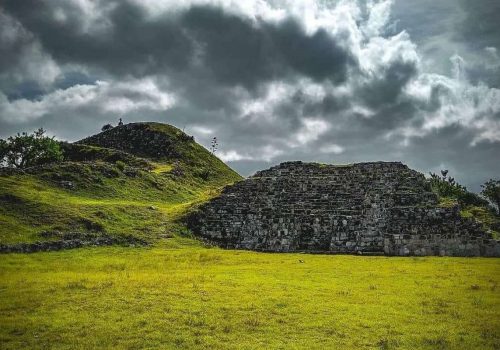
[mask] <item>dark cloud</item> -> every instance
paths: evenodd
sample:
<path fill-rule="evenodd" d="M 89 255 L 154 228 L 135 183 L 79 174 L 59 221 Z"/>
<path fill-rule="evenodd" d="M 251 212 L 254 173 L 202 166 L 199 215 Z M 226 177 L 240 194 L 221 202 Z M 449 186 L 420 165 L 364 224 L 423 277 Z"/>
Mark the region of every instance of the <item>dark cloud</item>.
<path fill-rule="evenodd" d="M 43 96 L 45 93 L 45 89 L 42 88 L 38 82 L 34 81 L 26 80 L 17 85 L 14 89 L 10 89 L 10 91 L 7 91 L 7 98 L 10 100 L 24 99 L 33 100 Z"/>
<path fill-rule="evenodd" d="M 496 9 L 496 2 L 479 1 L 476 7 L 466 0 L 418 1 L 402 0 L 395 2 L 392 22 L 385 23 L 383 12 L 372 16 L 365 1 L 351 0 L 360 5 L 362 16 L 327 12 L 336 2 L 310 13 L 277 5 L 279 16 L 266 14 L 264 9 L 250 14 L 240 9 L 224 7 L 216 2 L 188 6 L 183 2 L 165 9 L 155 8 L 166 1 L 150 2 L 105 0 L 86 1 L 60 0 L 3 0 L 0 5 L 0 31 L 10 34 L 0 36 L 0 136 L 43 126 L 61 138 L 75 140 L 98 131 L 102 125 L 123 116 L 126 122 L 150 120 L 171 123 L 195 135 L 197 141 L 208 146 L 212 137 L 217 136 L 221 145 L 219 154 L 245 176 L 280 161 L 297 159 L 339 163 L 382 160 L 400 160 L 424 172 L 449 168 L 457 178 L 476 190 L 480 182 L 500 171 L 499 165 L 491 161 L 500 150 L 496 100 L 499 94 L 488 87 L 496 86 L 495 50 L 484 51 L 485 46 L 496 47 L 498 38 L 493 35 L 497 25 L 485 8 Z M 461 68 L 469 74 L 472 83 L 450 77 L 450 56 L 456 53 L 473 61 Z M 405 28 L 411 36 L 396 34 Z M 372 2 L 376 6 L 385 3 L 381 0 Z M 461 54 L 466 47 L 471 56 Z M 293 8 L 299 0 L 287 4 Z"/>
<path fill-rule="evenodd" d="M 496 65 L 492 66 L 488 66 L 484 64 L 475 64 L 471 66 L 464 68 L 467 76 L 473 84 L 477 85 L 483 83 L 491 87 L 500 89 L 500 56 L 497 57 L 498 60 Z"/>
<path fill-rule="evenodd" d="M 345 82 L 348 66 L 354 64 L 354 60 L 348 52 L 337 44 L 335 39 L 330 36 L 325 30 L 319 30 L 311 36 L 307 36 L 298 23 L 292 20 L 288 20 L 278 26 L 269 28 L 269 31 L 285 61 L 294 69 L 316 81 L 323 81 L 329 79 L 336 83 Z"/>
<path fill-rule="evenodd" d="M 456 125 L 451 126 L 435 131 L 421 138 L 414 139 L 405 152 L 404 156 L 410 159 L 410 164 L 426 173 L 430 171 L 437 172 L 441 169 L 449 169 L 451 174 L 461 183 L 467 186 L 470 190 L 478 192 L 481 190 L 480 185 L 491 178 L 498 178 L 499 172 L 497 161 L 500 147 L 498 143 L 488 142 L 481 142 L 473 147 L 471 144 L 475 136 L 471 131 L 463 127 Z"/>
<path fill-rule="evenodd" d="M 356 94 L 368 107 L 377 107 L 385 105 L 392 105 L 398 100 L 404 88 L 411 79 L 415 77 L 418 71 L 416 66 L 416 62 L 406 62 L 399 60 L 390 63 L 373 79 L 368 83 L 364 83 L 359 89 Z"/>
<path fill-rule="evenodd" d="M 132 75 L 139 76 L 156 73 L 165 70 L 184 69 L 189 63 L 189 58 L 192 53 L 192 44 L 173 18 L 165 18 L 159 21 L 147 21 L 145 9 L 133 4 L 123 1 L 115 3 L 115 8 L 109 11 L 106 26 L 101 30 L 90 31 L 85 29 L 85 17 L 81 10 L 72 2 L 58 1 L 54 2 L 33 0 L 19 1 L 11 1 L 7 0 L 2 3 L 6 11 L 12 15 L 40 41 L 45 49 L 60 63 L 77 63 L 102 68 L 110 73 L 118 75 Z M 56 10 L 61 11 L 63 18 L 59 20 L 55 17 Z"/>
<path fill-rule="evenodd" d="M 49 81 L 58 73 L 55 64 L 51 61 L 49 56 L 45 54 L 32 33 L 27 30 L 17 21 L 4 12 L 0 6 L 0 91 L 7 95 L 10 99 L 21 98 L 34 98 L 44 93 L 42 85 Z"/>
<path fill-rule="evenodd" d="M 482 189 L 479 185 L 491 178 L 498 178 L 498 166 L 497 161 L 499 148 L 497 143 L 483 142 L 473 147 L 469 144 L 475 136 L 462 127 L 455 125 L 434 132 L 422 138 L 415 138 L 409 145 L 396 147 L 398 140 L 376 137 L 369 130 L 343 133 L 327 136 L 323 141 L 338 142 L 346 147 L 346 151 L 340 154 L 323 154 L 319 152 L 312 153 L 308 150 L 297 150 L 294 156 L 287 155 L 279 156 L 272 162 L 267 162 L 246 160 L 230 163 L 236 170 L 243 174 L 252 174 L 257 169 L 264 169 L 278 162 L 297 159 L 338 164 L 347 164 L 355 162 L 378 161 L 402 161 L 409 166 L 426 174 L 433 172 L 439 173 L 441 169 L 448 169 L 452 175 L 457 181 L 473 191 L 478 192 Z"/>
<path fill-rule="evenodd" d="M 3 35 L 0 35 L 0 75 L 6 72 L 10 69 L 12 69 L 13 63 L 17 62 L 23 54 L 24 48 L 32 43 L 32 36 L 22 28 L 22 26 L 17 23 L 0 10 L 0 31 Z"/>
<path fill-rule="evenodd" d="M 442 0 L 438 1 L 430 0 L 421 0 L 417 2 L 408 0 L 395 1 L 393 15 L 400 29 L 407 30 L 418 45 L 420 50 L 435 72 L 446 75 L 450 73 L 450 57 L 457 54 L 465 59 L 466 63 L 465 69 L 467 76 L 474 85 L 483 82 L 492 87 L 500 88 L 500 25 L 498 14 L 500 10 L 500 2 L 496 0 L 479 0 L 475 1 L 463 0 Z M 497 54 L 484 50 L 489 47 L 496 49 Z"/>
<path fill-rule="evenodd" d="M 468 48 L 478 56 L 470 59 L 466 69 L 467 75 L 472 82 L 476 84 L 483 82 L 492 87 L 500 88 L 500 22 L 498 16 L 500 12 L 500 2 L 495 0 L 481 0 L 473 1 L 459 0 L 460 5 L 466 14 L 464 20 L 456 25 L 455 40 L 463 42 Z"/>
<path fill-rule="evenodd" d="M 496 0 L 459 0 L 458 2 L 465 12 L 465 18 L 461 23 L 457 23 L 455 34 L 458 40 L 466 42 L 470 46 L 479 50 L 489 47 L 494 47 L 500 51 L 500 22 L 498 16 L 500 12 L 500 2 Z"/>
<path fill-rule="evenodd" d="M 6 0 L 3 4 L 6 11 L 17 19 L 40 40 L 43 46 L 58 62 L 91 65 L 103 69 L 112 74 L 142 76 L 154 74 L 172 74 L 184 71 L 194 72 L 195 61 L 206 70 L 210 70 L 216 83 L 239 85 L 252 89 L 261 83 L 297 74 L 304 75 L 318 81 L 329 80 L 339 83 L 345 81 L 348 65 L 354 64 L 353 58 L 327 33 L 321 29 L 308 36 L 297 21 L 290 18 L 280 23 L 272 24 L 257 20 L 253 22 L 240 16 L 234 15 L 212 6 L 193 6 L 182 12 L 168 13 L 153 19 L 148 17 L 146 10 L 140 6 L 126 1 L 116 2 L 107 17 L 108 27 L 94 32 L 84 31 L 80 9 L 69 3 L 57 2 L 57 9 L 64 13 L 65 20 L 56 21 L 54 2 L 30 0 L 20 2 L 16 0 Z"/>
<path fill-rule="evenodd" d="M 92 77 L 81 72 L 75 71 L 68 71 L 61 75 L 57 78 L 54 84 L 54 89 L 66 89 L 76 85 L 94 85 L 97 79 L 96 77 Z"/>

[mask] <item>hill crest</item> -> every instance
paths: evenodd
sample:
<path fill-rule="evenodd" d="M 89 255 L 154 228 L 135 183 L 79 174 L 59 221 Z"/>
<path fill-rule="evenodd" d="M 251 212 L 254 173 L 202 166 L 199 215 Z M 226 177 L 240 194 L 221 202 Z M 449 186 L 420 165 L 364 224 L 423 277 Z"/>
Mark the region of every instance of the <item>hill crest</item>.
<path fill-rule="evenodd" d="M 169 159 L 167 160 L 179 159 L 183 155 L 182 149 L 191 145 L 196 145 L 193 137 L 188 135 L 179 129 L 171 125 L 153 122 L 139 122 L 122 125 L 85 138 L 75 143 L 114 149 L 122 151 L 138 156 L 153 159 Z"/>

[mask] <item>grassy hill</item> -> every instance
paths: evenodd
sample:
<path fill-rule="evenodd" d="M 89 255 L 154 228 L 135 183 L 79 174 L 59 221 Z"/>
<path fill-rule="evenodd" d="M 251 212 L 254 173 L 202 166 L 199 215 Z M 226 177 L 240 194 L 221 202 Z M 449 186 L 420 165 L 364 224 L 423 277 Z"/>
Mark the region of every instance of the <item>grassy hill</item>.
<path fill-rule="evenodd" d="M 173 126 L 156 123 L 134 123 L 118 127 L 83 140 L 75 144 L 62 143 L 65 158 L 64 162 L 35 167 L 23 171 L 7 169 L 0 173 L 0 243 L 7 244 L 40 241 L 57 238 L 63 232 L 91 233 L 95 236 L 103 235 L 118 236 L 123 235 L 136 237 L 149 242 L 155 241 L 159 238 L 173 236 L 180 228 L 175 222 L 190 206 L 214 196 L 220 188 L 241 178 L 238 174 L 187 135 Z"/>
<path fill-rule="evenodd" d="M 167 125 L 155 123 L 137 123 L 115 128 L 72 144 L 63 143 L 65 162 L 31 168 L 24 171 L 4 170 L 0 173 L 0 244 L 57 240 L 74 237 L 132 237 L 149 245 L 96 247 L 28 254 L 0 254 L 0 349 L 373 349 L 500 349 L 500 259 L 474 258 L 402 258 L 262 253 L 224 250 L 207 246 L 188 235 L 179 219 L 195 205 L 217 194 L 219 188 L 242 178 L 182 131 Z"/>

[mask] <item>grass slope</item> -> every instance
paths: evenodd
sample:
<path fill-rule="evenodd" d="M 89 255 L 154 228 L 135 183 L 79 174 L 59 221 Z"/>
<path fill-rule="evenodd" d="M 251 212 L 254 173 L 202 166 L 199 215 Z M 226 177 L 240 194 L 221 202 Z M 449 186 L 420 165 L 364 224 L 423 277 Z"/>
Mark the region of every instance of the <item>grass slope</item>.
<path fill-rule="evenodd" d="M 89 232 L 94 232 L 112 235 L 130 235 L 152 241 L 162 237 L 171 236 L 181 229 L 175 222 L 189 207 L 216 195 L 221 187 L 242 178 L 216 157 L 176 128 L 156 123 L 141 123 L 140 126 L 150 128 L 153 136 L 159 134 L 174 140 L 176 158 L 143 159 L 127 152 L 91 145 L 63 144 L 66 162 L 29 169 L 24 172 L 5 172 L 0 175 L 0 244 L 9 244 L 44 240 L 40 233 L 47 230 Z M 60 184 L 69 181 L 74 188 L 64 188 Z"/>
<path fill-rule="evenodd" d="M 175 238 L 155 248 L 90 248 L 59 252 L 3 255 L 0 260 L 0 344 L 2 349 L 84 349 L 99 348 L 132 349 L 428 349 L 498 349 L 500 345 L 500 259 L 426 258 L 400 258 L 287 254 L 275 254 L 209 249 L 192 240 Z"/>

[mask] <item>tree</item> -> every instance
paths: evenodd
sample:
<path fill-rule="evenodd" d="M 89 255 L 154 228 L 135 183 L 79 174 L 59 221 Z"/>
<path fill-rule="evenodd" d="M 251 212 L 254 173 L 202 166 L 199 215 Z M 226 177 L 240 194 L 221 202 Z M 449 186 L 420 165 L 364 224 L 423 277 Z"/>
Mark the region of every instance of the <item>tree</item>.
<path fill-rule="evenodd" d="M 110 124 L 105 124 L 101 129 L 102 132 L 113 129 L 113 126 Z"/>
<path fill-rule="evenodd" d="M 62 151 L 58 142 L 52 138 L 45 136 L 45 130 L 41 128 L 31 134 L 24 132 L 10 137 L 6 140 L 0 140 L 0 165 L 3 166 L 19 168 L 24 168 L 47 163 L 62 161 L 63 157 Z"/>
<path fill-rule="evenodd" d="M 499 215 L 500 217 L 500 180 L 495 180 L 491 179 L 481 186 L 483 189 L 481 193 L 484 197 L 491 201 L 496 207 L 497 211 L 497 215 Z"/>
<path fill-rule="evenodd" d="M 0 167 L 2 167 L 6 165 L 6 158 L 8 151 L 8 143 L 6 140 L 0 139 Z"/>

